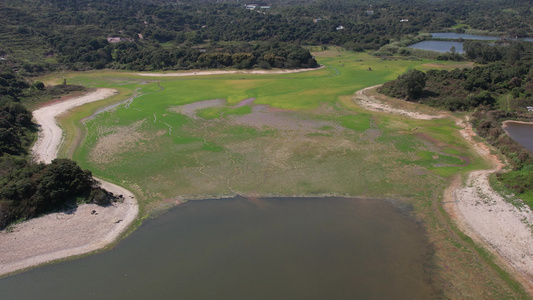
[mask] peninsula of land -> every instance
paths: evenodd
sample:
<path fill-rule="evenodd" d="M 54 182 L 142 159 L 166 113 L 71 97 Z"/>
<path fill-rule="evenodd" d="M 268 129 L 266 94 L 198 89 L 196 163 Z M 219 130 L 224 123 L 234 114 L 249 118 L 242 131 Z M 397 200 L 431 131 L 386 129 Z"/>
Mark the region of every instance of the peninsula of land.
<path fill-rule="evenodd" d="M 21 223 L 13 225 L 0 233 L 0 276 L 9 274 L 35 266 L 48 263 L 57 260 L 89 253 L 104 248 L 116 241 L 135 220 L 139 211 L 137 202 L 134 194 L 122 187 L 102 180 L 98 180 L 103 188 L 116 195 L 122 195 L 123 200 L 104 207 L 93 204 L 87 204 L 81 205 L 71 210 L 53 213 Z M 34 120 L 41 126 L 38 139 L 32 150 L 36 161 L 49 163 L 57 157 L 58 150 L 62 141 L 63 132 L 57 124 L 56 118 L 63 113 L 71 109 L 84 104 L 105 99 L 117 93 L 112 89 L 97 89 L 97 90 L 78 97 L 68 99 L 47 105 L 33 112 Z"/>

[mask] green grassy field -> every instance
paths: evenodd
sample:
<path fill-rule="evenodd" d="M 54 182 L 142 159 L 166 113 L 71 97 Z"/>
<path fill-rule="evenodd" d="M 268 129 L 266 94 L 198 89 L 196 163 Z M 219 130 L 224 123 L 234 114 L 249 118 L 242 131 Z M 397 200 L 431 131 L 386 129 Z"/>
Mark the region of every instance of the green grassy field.
<path fill-rule="evenodd" d="M 441 208 L 440 203 L 444 189 L 454 175 L 487 166 L 465 143 L 452 119 L 425 121 L 365 110 L 354 103 L 351 97 L 357 90 L 391 80 L 411 68 L 425 69 L 429 66 L 450 68 L 454 65 L 426 60 L 385 60 L 362 53 L 354 53 L 333 49 L 314 54 L 325 68 L 309 72 L 278 75 L 258 75 L 240 74 L 192 77 L 144 77 L 124 72 L 102 71 L 50 75 L 43 82 L 60 82 L 64 77 L 71 83 L 94 87 L 111 87 L 119 90 L 120 95 L 99 103 L 93 103 L 70 112 L 61 120 L 66 132 L 66 141 L 60 155 L 71 157 L 100 177 L 125 186 L 135 192 L 140 200 L 141 214 L 146 215 L 185 200 L 234 195 L 260 196 L 275 195 L 287 196 L 336 195 L 394 199 L 411 206 L 414 217 L 422 221 L 436 250 L 434 266 L 430 266 L 436 285 L 442 285 L 444 296 L 457 298 L 467 292 L 475 298 L 490 296 L 501 298 L 520 296 L 521 291 L 491 266 L 492 261 L 479 253 L 470 240 L 464 238 Z M 468 278 L 472 274 L 483 274 L 491 280 L 478 281 Z M 97 110 L 113 103 L 120 103 L 115 107 L 103 112 Z M 255 97 L 253 102 L 239 107 L 238 102 Z M 427 108 L 414 106 L 422 111 Z"/>
<path fill-rule="evenodd" d="M 441 149 L 420 137 L 422 133 L 452 142 L 458 139 L 451 121 L 437 122 L 417 121 L 389 116 L 380 116 L 355 109 L 347 109 L 339 104 L 339 97 L 352 94 L 357 90 L 393 79 L 408 69 L 423 65 L 429 61 L 398 60 L 394 61 L 334 49 L 318 53 L 320 61 L 326 68 L 310 72 L 279 75 L 235 75 L 170 78 L 166 77 L 151 78 L 113 72 L 88 72 L 68 75 L 68 82 L 94 87 L 108 87 L 119 88 L 122 94 L 135 99 L 108 112 L 101 113 L 84 123 L 88 133 L 77 150 L 63 148 L 62 155 L 70 155 L 97 175 L 115 182 L 135 186 L 143 201 L 142 208 L 149 212 L 164 199 L 187 199 L 238 193 L 301 195 L 329 194 L 380 197 L 384 196 L 407 197 L 425 192 L 425 187 L 411 189 L 400 174 L 413 172 L 412 181 L 419 181 L 419 176 L 428 177 L 429 182 L 441 182 L 460 169 L 471 168 L 472 164 L 464 166 L 459 156 L 468 156 L 463 144 Z M 252 114 L 252 106 L 232 107 L 246 98 L 255 98 L 253 106 L 267 105 L 282 111 L 262 118 L 274 118 L 283 113 L 282 120 L 271 120 L 290 123 L 298 119 L 306 119 L 310 124 L 324 122 L 326 129 L 296 130 L 292 128 L 272 128 L 265 124 L 263 128 L 234 123 L 234 117 Z M 226 99 L 226 106 L 198 109 L 196 119 L 174 112 L 173 107 L 210 99 Z M 64 126 L 72 133 L 76 121 L 92 114 L 99 104 L 94 104 L 71 114 Z M 277 145 L 272 153 L 266 152 L 271 145 Z M 414 128 L 423 128 L 414 134 L 410 133 Z M 411 145 L 407 152 L 402 145 Z M 262 180 L 266 175 L 270 180 Z"/>

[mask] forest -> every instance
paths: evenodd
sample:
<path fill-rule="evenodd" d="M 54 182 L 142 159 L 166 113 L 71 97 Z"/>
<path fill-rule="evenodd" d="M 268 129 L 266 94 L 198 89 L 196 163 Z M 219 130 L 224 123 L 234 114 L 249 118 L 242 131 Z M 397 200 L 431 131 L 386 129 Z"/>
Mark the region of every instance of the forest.
<path fill-rule="evenodd" d="M 277 1 L 268 2 L 268 9 L 246 9 L 244 3 L 233 1 L 105 0 L 6 0 L 0 3 L 0 24 L 4 30 L 0 34 L 0 68 L 8 67 L 28 75 L 63 69 L 78 70 L 106 68 L 138 70 L 160 70 L 223 67 L 250 68 L 296 68 L 316 65 L 306 50 L 300 47 L 307 45 L 338 45 L 354 51 L 374 50 L 406 36 L 437 30 L 463 31 L 467 28 L 506 37 L 527 37 L 533 22 L 528 0 L 503 1 L 499 0 L 481 1 L 388 1 L 382 0 L 370 2 L 354 0 L 330 1 L 321 0 Z"/>

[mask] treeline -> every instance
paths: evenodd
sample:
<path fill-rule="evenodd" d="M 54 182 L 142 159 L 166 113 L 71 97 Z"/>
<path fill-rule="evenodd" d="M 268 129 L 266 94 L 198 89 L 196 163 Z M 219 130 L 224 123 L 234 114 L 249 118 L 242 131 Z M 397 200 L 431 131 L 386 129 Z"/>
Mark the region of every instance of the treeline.
<path fill-rule="evenodd" d="M 296 45 L 284 43 L 242 43 L 226 46 L 212 44 L 205 48 L 159 47 L 152 49 L 133 42 L 125 42 L 110 44 L 106 39 L 76 40 L 56 40 L 51 44 L 61 50 L 61 54 L 57 56 L 58 61 L 70 69 L 77 70 L 111 68 L 143 71 L 150 70 L 178 70 L 216 68 L 232 68 L 243 69 L 260 68 L 264 69 L 279 68 L 313 68 L 319 66 L 308 50 Z"/>
<path fill-rule="evenodd" d="M 32 114 L 19 101 L 25 97 L 25 92 L 35 95 L 39 91 L 44 94 L 46 89 L 42 83 L 29 84 L 22 79 L 9 73 L 2 73 L 0 77 L 0 229 L 6 228 L 12 221 L 29 219 L 44 213 L 63 208 L 67 205 L 78 202 L 93 202 L 104 206 L 116 200 L 113 195 L 98 187 L 97 182 L 93 179 L 90 171 L 82 170 L 75 162 L 65 159 L 56 159 L 49 165 L 32 162 L 29 152 L 29 148 L 34 140 L 37 130 L 35 125 L 32 121 Z M 64 90 L 69 88 L 62 87 L 54 90 Z"/>
<path fill-rule="evenodd" d="M 445 108 L 452 111 L 458 110 L 463 111 L 474 109 L 482 105 L 496 107 L 498 97 L 507 99 L 501 103 L 503 109 L 514 111 L 525 111 L 527 106 L 533 105 L 533 47 L 532 43 L 513 42 L 505 46 L 492 46 L 481 43 L 471 43 L 466 54 L 469 59 L 478 60 L 484 60 L 490 58 L 490 64 L 472 68 L 456 69 L 451 71 L 441 70 L 428 70 L 420 79 L 422 87 L 415 93 L 410 94 L 407 85 L 401 80 L 392 81 L 383 85 L 379 92 L 398 98 L 404 98 L 431 106 Z"/>
<path fill-rule="evenodd" d="M 498 0 L 482 2 L 471 0 L 432 1 L 426 0 L 407 1 L 377 0 L 372 2 L 347 0 L 335 1 L 318 0 L 269 1 L 270 9 L 246 9 L 243 3 L 235 0 L 218 1 L 124 0 L 5 0 L 0 3 L 0 64 L 7 64 L 15 68 L 17 72 L 32 74 L 60 69 L 113 68 L 144 70 L 161 68 L 172 69 L 215 67 L 265 68 L 272 67 L 292 68 L 310 66 L 310 60 L 293 60 L 282 54 L 276 55 L 285 58 L 284 62 L 271 62 L 263 57 L 270 54 L 268 48 L 277 43 L 287 43 L 295 45 L 339 45 L 354 51 L 375 50 L 408 34 L 416 35 L 421 31 L 446 30 L 456 25 L 459 20 L 472 28 L 492 30 L 496 23 L 503 29 L 502 36 L 510 37 L 529 35 L 524 29 L 533 26 L 530 9 L 524 9 L 525 0 L 508 1 Z M 237 43 L 248 43 L 253 49 L 259 43 L 260 50 L 238 51 L 230 50 Z M 255 61 L 249 64 L 232 57 L 241 52 L 253 55 Z M 206 50 L 221 59 L 197 61 Z M 109 37 L 121 38 L 112 43 L 106 42 Z M 489 14 L 491 18 L 482 17 Z"/>

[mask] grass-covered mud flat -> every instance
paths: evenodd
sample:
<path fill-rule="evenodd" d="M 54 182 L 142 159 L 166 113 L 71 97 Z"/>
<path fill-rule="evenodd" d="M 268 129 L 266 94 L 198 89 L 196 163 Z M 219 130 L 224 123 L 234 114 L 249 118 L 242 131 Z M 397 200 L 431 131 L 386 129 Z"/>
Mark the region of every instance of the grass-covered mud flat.
<path fill-rule="evenodd" d="M 445 298 L 522 298 L 527 296 L 521 286 L 503 269 L 496 265 L 491 255 L 456 228 L 442 207 L 443 192 L 455 175 L 486 167 L 487 163 L 477 155 L 460 135 L 454 121 L 450 118 L 419 120 L 405 116 L 367 110 L 354 101 L 355 91 L 394 79 L 409 68 L 424 68 L 433 61 L 389 60 L 334 49 L 314 54 L 325 68 L 308 72 L 277 75 L 230 74 L 195 77 L 145 77 L 127 73 L 110 71 L 62 74 L 47 77 L 44 81 L 59 81 L 66 77 L 68 82 L 94 87 L 109 87 L 117 89 L 121 94 L 102 103 L 92 103 L 71 112 L 63 118 L 62 123 L 67 133 L 61 154 L 72 157 L 99 177 L 123 185 L 137 194 L 142 215 L 146 216 L 186 200 L 229 196 L 237 194 L 248 196 L 312 196 L 331 195 L 394 199 L 412 208 L 412 216 L 423 223 L 435 251 L 433 263 L 427 266 L 435 285 Z M 426 113 L 426 108 L 414 105 L 414 109 Z"/>

